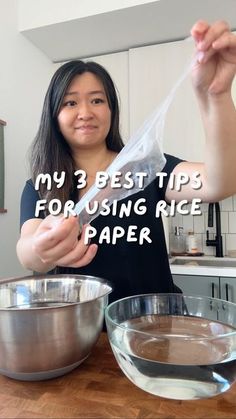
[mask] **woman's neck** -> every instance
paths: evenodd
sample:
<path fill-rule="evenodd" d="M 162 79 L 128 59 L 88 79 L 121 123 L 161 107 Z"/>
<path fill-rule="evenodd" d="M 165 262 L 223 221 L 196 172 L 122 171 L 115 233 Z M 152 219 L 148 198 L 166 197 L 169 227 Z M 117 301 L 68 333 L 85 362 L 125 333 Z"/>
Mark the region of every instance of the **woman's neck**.
<path fill-rule="evenodd" d="M 87 184 L 86 188 L 80 191 L 80 197 L 92 186 L 95 181 L 96 173 L 100 171 L 105 171 L 115 158 L 119 154 L 106 148 L 108 147 L 104 147 L 99 149 L 93 150 L 80 150 L 78 154 L 74 155 L 74 159 L 77 170 L 78 169 L 84 170 L 86 174 Z"/>
<path fill-rule="evenodd" d="M 96 176 L 97 171 L 105 171 L 114 159 L 116 157 L 117 153 L 107 149 L 107 147 L 102 148 L 91 151 L 92 150 L 80 150 L 78 154 L 74 156 L 74 159 L 77 169 L 81 169 L 85 171 L 88 176 Z"/>

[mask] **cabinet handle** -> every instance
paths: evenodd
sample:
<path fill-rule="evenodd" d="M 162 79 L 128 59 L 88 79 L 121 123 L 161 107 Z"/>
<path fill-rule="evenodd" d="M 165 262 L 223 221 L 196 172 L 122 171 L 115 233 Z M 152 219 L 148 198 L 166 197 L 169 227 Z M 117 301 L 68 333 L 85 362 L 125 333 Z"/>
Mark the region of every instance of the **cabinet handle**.
<path fill-rule="evenodd" d="M 215 289 L 215 285 L 212 281 L 211 285 L 211 289 L 212 293 L 211 291 L 212 297 L 213 299 L 214 297 L 215 291 L 214 293 Z"/>
<path fill-rule="evenodd" d="M 225 286 L 226 296 L 226 301 L 229 301 L 229 287 L 227 282 Z"/>

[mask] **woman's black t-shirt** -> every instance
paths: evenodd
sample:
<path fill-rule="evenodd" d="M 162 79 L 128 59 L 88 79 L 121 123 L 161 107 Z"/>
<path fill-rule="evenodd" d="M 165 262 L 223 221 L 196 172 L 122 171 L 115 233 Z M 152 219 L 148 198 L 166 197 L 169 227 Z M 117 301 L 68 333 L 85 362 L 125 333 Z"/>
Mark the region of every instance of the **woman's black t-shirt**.
<path fill-rule="evenodd" d="M 127 217 L 119 218 L 119 210 L 118 215 L 114 216 L 110 214 L 106 216 L 99 215 L 91 224 L 98 231 L 92 242 L 97 243 L 101 232 L 105 226 L 109 226 L 109 230 L 112 234 L 114 227 L 121 226 L 127 234 L 129 226 L 137 226 L 136 233 L 137 241 L 127 241 L 126 234 L 114 244 L 103 242 L 99 245 L 97 254 L 90 264 L 81 268 L 68 268 L 60 267 L 56 270 L 61 273 L 82 274 L 96 276 L 103 278 L 108 281 L 112 285 L 113 289 L 109 299 L 110 302 L 127 296 L 144 293 L 169 292 L 175 292 L 180 290 L 173 284 L 165 241 L 164 231 L 161 217 L 156 217 L 156 203 L 165 199 L 165 192 L 169 177 L 174 168 L 181 160 L 175 157 L 169 155 L 165 155 L 167 160 L 163 172 L 168 173 L 165 178 L 163 187 L 159 188 L 158 178 L 153 181 L 143 190 L 118 202 L 118 207 L 125 201 L 130 200 L 134 203 L 140 198 L 144 198 L 147 210 L 144 215 L 138 215 L 133 210 L 133 205 L 130 215 Z M 20 219 L 21 225 L 29 219 L 35 218 L 35 209 L 36 201 L 40 199 L 37 191 L 35 191 L 32 181 L 28 180 L 23 191 L 21 199 L 21 214 Z M 145 239 L 143 244 L 139 244 L 139 233 L 143 227 L 147 227 L 150 231 L 151 244 Z"/>

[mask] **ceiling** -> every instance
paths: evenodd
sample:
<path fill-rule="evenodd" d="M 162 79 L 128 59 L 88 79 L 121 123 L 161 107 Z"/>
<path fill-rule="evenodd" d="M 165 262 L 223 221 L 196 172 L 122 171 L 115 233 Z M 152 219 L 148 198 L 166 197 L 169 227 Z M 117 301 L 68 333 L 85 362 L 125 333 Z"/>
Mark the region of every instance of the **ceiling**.
<path fill-rule="evenodd" d="M 75 58 L 84 58 L 127 50 L 131 48 L 182 39 L 188 36 L 191 27 L 196 20 L 203 19 L 212 22 L 219 19 L 223 19 L 228 21 L 232 29 L 236 30 L 236 0 L 161 0 L 123 9 L 108 12 L 73 20 L 30 29 L 21 32 L 24 36 L 48 56 L 51 61 L 56 62 L 64 61 Z"/>

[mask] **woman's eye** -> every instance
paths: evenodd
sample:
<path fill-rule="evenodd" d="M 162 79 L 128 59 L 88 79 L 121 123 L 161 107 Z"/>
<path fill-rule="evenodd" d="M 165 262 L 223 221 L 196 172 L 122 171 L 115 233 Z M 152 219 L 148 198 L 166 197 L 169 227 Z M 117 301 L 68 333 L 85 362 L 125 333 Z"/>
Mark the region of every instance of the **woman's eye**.
<path fill-rule="evenodd" d="M 94 98 L 92 101 L 93 105 L 94 104 L 104 103 L 105 101 L 101 98 Z"/>
<path fill-rule="evenodd" d="M 71 100 L 69 101 L 64 102 L 63 106 L 70 107 L 72 107 L 76 105 L 76 102 Z"/>

